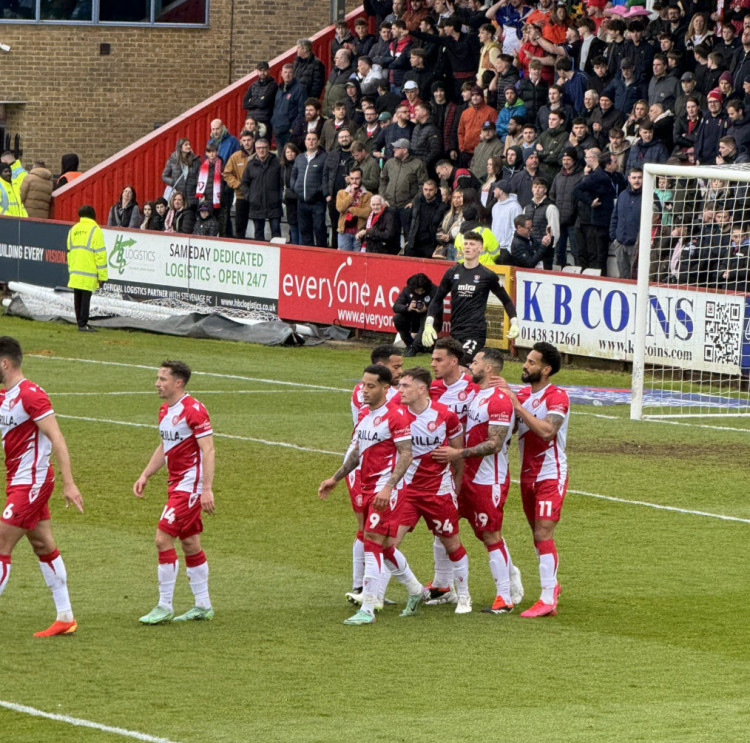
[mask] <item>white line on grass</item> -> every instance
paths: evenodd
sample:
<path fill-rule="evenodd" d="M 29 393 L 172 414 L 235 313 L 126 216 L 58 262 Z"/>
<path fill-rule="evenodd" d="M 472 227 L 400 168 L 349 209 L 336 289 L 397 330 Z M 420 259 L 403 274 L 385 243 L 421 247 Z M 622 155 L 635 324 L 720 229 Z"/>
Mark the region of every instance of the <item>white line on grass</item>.
<path fill-rule="evenodd" d="M 340 392 L 352 392 L 348 389 L 304 383 L 300 383 L 271 379 L 211 372 L 193 371 L 192 375 L 231 379 L 304 388 Z M 60 361 L 101 365 L 106 365 L 157 371 L 158 367 L 120 362 L 116 362 L 66 357 L 56 357 L 37 354 L 28 354 L 27 357 L 56 361 Z"/>
<path fill-rule="evenodd" d="M 83 719 L 60 714 L 50 713 L 28 706 L 0 700 L 0 706 L 9 710 L 20 713 L 64 723 L 78 727 L 90 728 L 150 743 L 178 743 L 167 738 L 152 736 L 144 733 L 106 725 Z"/>
<path fill-rule="evenodd" d="M 679 513 L 708 517 L 728 521 L 744 523 L 750 523 L 749 519 L 663 505 L 643 501 L 623 499 L 617 497 L 574 490 L 570 489 L 569 492 L 579 495 L 620 503 L 647 507 Z M 216 437 L 259 443 L 270 446 L 275 446 L 313 453 L 317 453 L 334 456 L 343 457 L 343 453 L 301 446 L 284 442 L 263 439 L 245 436 L 215 433 Z M 67 415 L 58 415 L 57 417 L 66 419 L 145 428 L 155 428 L 154 424 L 147 424 L 107 419 Z M 512 481 L 517 484 L 517 480 Z"/>
<path fill-rule="evenodd" d="M 148 395 L 155 397 L 156 393 L 155 390 L 137 391 L 107 391 L 106 393 L 100 392 L 54 392 L 47 390 L 48 394 L 53 397 L 70 396 L 109 396 Z M 288 390 L 200 390 L 191 390 L 189 392 L 193 395 L 198 395 L 221 394 L 225 395 L 248 394 L 289 394 Z M 328 390 L 312 389 L 306 392 L 313 393 L 325 392 Z"/>

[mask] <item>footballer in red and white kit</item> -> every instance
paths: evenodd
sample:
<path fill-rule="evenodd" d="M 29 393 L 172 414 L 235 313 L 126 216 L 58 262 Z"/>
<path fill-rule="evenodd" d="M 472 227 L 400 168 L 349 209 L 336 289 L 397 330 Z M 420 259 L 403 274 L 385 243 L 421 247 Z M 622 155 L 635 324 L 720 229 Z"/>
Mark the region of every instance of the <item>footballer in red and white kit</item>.
<path fill-rule="evenodd" d="M 570 407 L 568 395 L 564 390 L 550 383 L 550 378 L 561 368 L 561 356 L 557 349 L 549 343 L 534 344 L 524 364 L 521 380 L 528 384 L 515 395 L 508 389 L 518 420 L 518 438 L 522 461 L 521 494 L 525 513 L 533 532 L 534 544 L 539 561 L 541 597 L 531 608 L 522 613 L 521 617 L 538 617 L 556 614 L 560 586 L 557 580 L 558 556 L 554 539 L 554 530 L 559 519 L 568 483 L 568 471 L 565 450 Z"/>
<path fill-rule="evenodd" d="M 515 420 L 512 400 L 498 385 L 503 365 L 503 355 L 498 349 L 486 348 L 476 354 L 471 364 L 473 380 L 479 388 L 467 411 L 466 436 L 466 448 L 458 451 L 446 448 L 439 448 L 433 455 L 442 461 L 454 461 L 459 457 L 466 460 L 458 502 L 459 514 L 471 522 L 475 535 L 486 545 L 490 568 L 496 587 L 496 597 L 492 606 L 484 611 L 499 614 L 510 612 L 522 596 L 520 577 L 513 565 L 507 545 L 502 536 L 503 511 L 509 488 L 509 478 L 507 448 Z M 511 589 L 511 577 L 515 571 L 518 588 Z"/>
<path fill-rule="evenodd" d="M 213 432 L 206 407 L 184 391 L 192 373 L 187 365 L 179 361 L 163 361 L 155 385 L 160 398 L 165 400 L 159 411 L 159 430 L 161 441 L 133 489 L 136 497 L 142 497 L 148 479 L 166 464 L 168 473 L 168 499 L 158 523 L 155 540 L 158 552 L 159 603 L 150 613 L 140 618 L 141 623 L 151 625 L 172 621 L 209 620 L 214 616 L 208 593 L 208 563 L 201 546 L 200 535 L 203 530 L 201 511 L 212 514 L 215 508 L 212 488 L 214 469 Z M 186 570 L 195 601 L 194 607 L 184 614 L 174 618 L 173 599 L 179 565 L 174 543 L 175 539 L 180 539 L 185 556 Z"/>
<path fill-rule="evenodd" d="M 11 567 L 11 553 L 22 536 L 27 537 L 39 560 L 42 574 L 51 592 L 57 611 L 57 619 L 49 628 L 34 635 L 40 637 L 75 633 L 77 629 L 68 594 L 66 569 L 51 532 L 49 502 L 55 480 L 49 456 L 54 452 L 60 466 L 66 507 L 72 502 L 82 513 L 83 505 L 81 495 L 73 480 L 67 448 L 48 397 L 43 389 L 23 376 L 21 366 L 23 354 L 18 340 L 3 336 L 0 340 L 0 381 L 4 387 L 0 391 L 0 426 L 7 473 L 6 501 L 0 519 L 0 595 L 8 583 Z"/>
<path fill-rule="evenodd" d="M 350 448 L 343 465 L 333 475 L 322 482 L 318 489 L 318 497 L 326 499 L 335 486 L 361 462 L 361 484 L 363 499 L 365 570 L 363 579 L 362 608 L 356 615 L 346 620 L 345 624 L 356 625 L 374 623 L 374 610 L 382 573 L 383 545 L 388 535 L 396 533 L 398 525 L 393 517 L 397 502 L 395 489 L 412 460 L 410 428 L 404 410 L 386 402 L 387 391 L 394 379 L 389 369 L 382 365 L 371 365 L 364 370 L 362 382 L 363 398 L 367 406 L 365 415 L 359 420 L 353 435 L 354 447 Z"/>
<path fill-rule="evenodd" d="M 398 517 L 401 526 L 395 540 L 389 540 L 384 553 L 391 572 L 405 584 L 411 596 L 420 585 L 413 576 L 404 557 L 397 549 L 405 533 L 413 528 L 422 517 L 435 537 L 440 540 L 451 566 L 451 581 L 455 581 L 457 600 L 456 614 L 471 613 L 471 602 L 468 585 L 468 558 L 459 536 L 459 530 L 455 480 L 461 478 L 464 463 L 459 458 L 452 464 L 435 458 L 432 453 L 440 447 L 449 447 L 459 451 L 463 443 L 463 428 L 455 412 L 446 406 L 429 399 L 431 375 L 425 368 L 405 369 L 398 387 L 410 422 L 413 460 L 400 485 Z M 431 599 L 431 591 L 427 587 L 421 592 L 425 599 Z"/>
<path fill-rule="evenodd" d="M 363 502 L 360 484 L 360 469 L 358 467 L 347 475 L 346 482 L 355 516 L 357 520 L 357 530 L 352 550 L 352 590 L 344 595 L 350 603 L 360 603 L 364 571 Z M 372 364 L 381 364 L 390 370 L 393 381 L 387 392 L 387 401 L 397 399 L 398 394 L 396 385 L 400 376 L 403 363 L 403 350 L 389 343 L 375 347 L 372 351 L 370 356 Z M 350 403 L 354 428 L 358 423 L 361 409 L 365 405 L 362 392 L 362 382 L 358 382 L 352 392 Z M 348 449 L 345 456 L 350 453 Z"/>

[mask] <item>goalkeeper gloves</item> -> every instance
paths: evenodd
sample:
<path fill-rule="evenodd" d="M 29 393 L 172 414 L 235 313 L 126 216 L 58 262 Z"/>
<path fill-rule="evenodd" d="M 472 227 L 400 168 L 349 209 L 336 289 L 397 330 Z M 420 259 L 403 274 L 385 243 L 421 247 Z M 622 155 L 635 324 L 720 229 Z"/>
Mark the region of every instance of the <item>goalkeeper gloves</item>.
<path fill-rule="evenodd" d="M 428 317 L 425 322 L 425 326 L 422 334 L 421 343 L 425 348 L 431 348 L 434 344 L 437 338 L 437 332 L 434 327 L 434 317 Z"/>
<path fill-rule="evenodd" d="M 512 340 L 518 337 L 520 330 L 516 316 L 510 320 L 510 326 L 507 335 L 508 338 Z"/>

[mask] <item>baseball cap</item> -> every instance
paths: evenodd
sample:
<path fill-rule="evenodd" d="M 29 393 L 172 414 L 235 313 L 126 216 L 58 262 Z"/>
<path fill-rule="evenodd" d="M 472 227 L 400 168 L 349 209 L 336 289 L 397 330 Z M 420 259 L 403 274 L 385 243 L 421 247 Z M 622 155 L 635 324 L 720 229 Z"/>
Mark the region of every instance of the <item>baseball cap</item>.
<path fill-rule="evenodd" d="M 495 128 L 495 124 L 494 124 L 490 121 L 485 121 L 482 127 L 483 130 L 494 130 Z"/>
<path fill-rule="evenodd" d="M 390 113 L 386 111 L 385 111 L 381 113 L 380 114 L 378 118 L 379 121 L 389 121 L 393 118 L 392 117 Z"/>
<path fill-rule="evenodd" d="M 483 91 L 481 87 L 477 85 L 475 85 L 471 90 L 471 95 L 476 95 L 474 94 L 480 95 L 484 95 Z"/>
<path fill-rule="evenodd" d="M 634 64 L 631 58 L 626 57 L 621 60 L 620 64 L 620 68 L 622 69 L 626 69 L 627 68 L 632 69 L 634 68 Z"/>
<path fill-rule="evenodd" d="M 410 141 L 405 138 L 401 138 L 394 141 L 392 145 L 394 149 L 397 148 L 403 148 L 409 150 L 410 148 Z"/>
<path fill-rule="evenodd" d="M 687 81 L 693 81 L 697 80 L 693 72 L 687 72 L 683 73 L 683 74 L 680 79 L 680 80 L 684 82 Z"/>
<path fill-rule="evenodd" d="M 403 89 L 406 90 L 411 90 L 418 89 L 419 86 L 418 86 L 417 82 L 413 80 L 410 80 L 405 83 L 404 82 Z"/>
<path fill-rule="evenodd" d="M 206 203 L 203 203 L 199 205 L 198 211 L 211 211 L 211 207 Z"/>
<path fill-rule="evenodd" d="M 261 61 L 257 64 L 256 69 L 263 69 L 268 70 L 270 69 L 269 65 L 267 61 Z"/>

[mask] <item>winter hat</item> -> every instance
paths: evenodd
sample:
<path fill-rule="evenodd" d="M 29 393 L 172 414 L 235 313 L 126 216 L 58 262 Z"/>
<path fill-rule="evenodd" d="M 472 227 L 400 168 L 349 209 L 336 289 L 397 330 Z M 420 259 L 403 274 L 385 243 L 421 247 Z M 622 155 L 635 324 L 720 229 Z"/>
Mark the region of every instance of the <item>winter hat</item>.
<path fill-rule="evenodd" d="M 573 147 L 566 147 L 563 151 L 561 157 L 569 157 L 575 160 L 579 159 L 578 158 L 578 154 L 577 150 Z"/>
<path fill-rule="evenodd" d="M 714 100 L 721 102 L 723 101 L 723 96 L 719 88 L 714 88 L 708 93 L 707 97 L 707 101 Z"/>
<path fill-rule="evenodd" d="M 719 78 L 719 82 L 725 81 L 728 82 L 733 85 L 733 78 L 732 74 L 728 71 L 726 71 L 721 74 Z"/>

